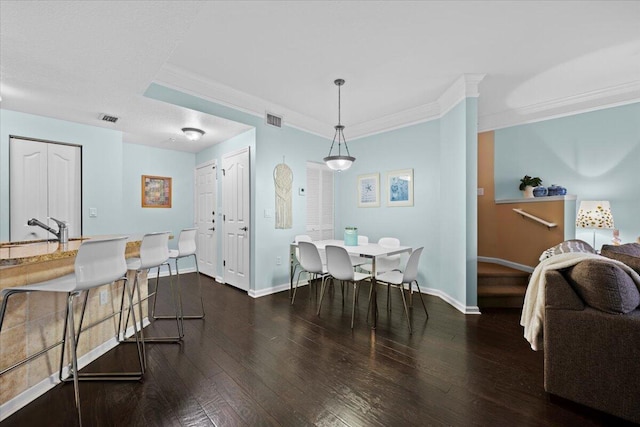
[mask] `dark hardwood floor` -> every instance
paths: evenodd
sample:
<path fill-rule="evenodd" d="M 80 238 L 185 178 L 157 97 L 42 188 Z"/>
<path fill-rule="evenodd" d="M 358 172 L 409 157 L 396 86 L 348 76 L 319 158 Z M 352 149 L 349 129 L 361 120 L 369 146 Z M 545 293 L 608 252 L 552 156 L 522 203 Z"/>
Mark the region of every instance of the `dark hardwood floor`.
<path fill-rule="evenodd" d="M 465 316 L 436 297 L 425 296 L 430 316 L 428 321 L 418 300 L 414 300 L 413 335 L 409 335 L 398 291 L 392 294 L 392 312 L 386 312 L 386 292 L 379 292 L 380 312 L 378 329 L 372 330 L 366 323 L 366 285 L 361 292 L 354 331 L 350 330 L 351 298 L 342 299 L 339 288 L 326 297 L 320 317 L 316 316 L 316 302 L 308 300 L 308 287 L 300 288 L 294 306 L 290 306 L 287 292 L 255 299 L 233 288 L 203 277 L 206 320 L 185 320 L 185 338 L 182 344 L 148 344 L 148 370 L 143 381 L 122 383 L 86 382 L 80 384 L 84 426 L 260 426 L 265 425 L 318 426 L 590 426 L 623 424 L 621 420 L 561 399 L 550 399 L 543 389 L 543 353 L 531 351 L 519 325 L 520 310 L 508 309 L 485 310 L 481 316 Z M 72 384 L 59 385 L 1 423 L 2 427 L 21 426 L 76 426 Z M 135 345 L 121 345 L 91 364 L 86 370 L 117 369 L 135 362 Z M 182 278 L 186 312 L 196 310 L 195 273 Z M 163 319 L 147 327 L 148 333 L 172 333 L 176 324 Z"/>

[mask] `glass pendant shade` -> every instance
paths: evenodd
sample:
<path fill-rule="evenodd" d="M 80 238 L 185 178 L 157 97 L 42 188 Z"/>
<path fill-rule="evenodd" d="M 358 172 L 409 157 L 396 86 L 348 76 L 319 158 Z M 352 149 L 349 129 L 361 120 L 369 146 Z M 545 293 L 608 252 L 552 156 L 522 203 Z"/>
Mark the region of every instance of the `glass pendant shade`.
<path fill-rule="evenodd" d="M 328 156 L 323 159 L 327 166 L 332 170 L 341 171 L 349 169 L 355 160 L 355 158 L 351 156 Z"/>
<path fill-rule="evenodd" d="M 350 155 L 343 131 L 344 127 L 341 123 L 340 87 L 346 82 L 342 79 L 338 79 L 333 82 L 338 86 L 338 109 L 339 123 L 335 127 L 335 132 L 332 144 L 328 156 L 323 159 L 325 163 L 331 170 L 342 171 L 349 169 L 356 158 Z M 332 155 L 332 151 L 335 145 L 337 139 L 338 145 L 338 151 L 337 155 Z M 346 155 L 342 155 L 342 147 L 343 143 L 346 151 Z"/>

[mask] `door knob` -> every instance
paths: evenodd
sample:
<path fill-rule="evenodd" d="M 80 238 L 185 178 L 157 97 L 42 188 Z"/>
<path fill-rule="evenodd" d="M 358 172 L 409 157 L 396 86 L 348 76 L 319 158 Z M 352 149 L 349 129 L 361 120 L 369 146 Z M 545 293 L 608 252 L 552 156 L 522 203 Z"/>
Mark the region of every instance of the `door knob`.
<path fill-rule="evenodd" d="M 214 231 L 215 231 L 215 227 L 211 227 L 213 228 L 209 228 L 209 230 Z"/>
<path fill-rule="evenodd" d="M 249 230 L 247 229 L 249 228 L 245 226 L 245 227 L 240 228 L 240 230 L 245 231 Z"/>

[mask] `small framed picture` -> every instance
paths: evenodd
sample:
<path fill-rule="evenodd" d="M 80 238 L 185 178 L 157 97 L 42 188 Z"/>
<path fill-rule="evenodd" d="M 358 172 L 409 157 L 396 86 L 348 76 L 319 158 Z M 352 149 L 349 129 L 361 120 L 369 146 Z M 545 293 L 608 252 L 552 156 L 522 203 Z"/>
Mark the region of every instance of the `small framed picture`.
<path fill-rule="evenodd" d="M 358 190 L 358 207 L 380 207 L 380 199 L 379 176 L 378 172 L 373 174 L 359 175 L 357 180 Z"/>
<path fill-rule="evenodd" d="M 406 169 L 393 171 L 387 173 L 387 206 L 413 206 L 413 169 Z"/>
<path fill-rule="evenodd" d="M 141 191 L 142 195 L 141 200 L 141 206 L 144 208 L 171 208 L 172 200 L 171 188 L 172 178 L 155 176 L 142 175 Z"/>

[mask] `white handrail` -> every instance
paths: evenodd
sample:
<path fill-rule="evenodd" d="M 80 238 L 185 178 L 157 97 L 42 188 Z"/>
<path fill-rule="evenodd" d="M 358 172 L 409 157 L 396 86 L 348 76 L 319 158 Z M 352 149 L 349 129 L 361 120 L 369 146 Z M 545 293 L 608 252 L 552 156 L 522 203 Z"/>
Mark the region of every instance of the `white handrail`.
<path fill-rule="evenodd" d="M 558 224 L 554 223 L 548 222 L 540 218 L 528 213 L 521 209 L 517 208 L 513 208 L 513 211 L 523 216 L 531 219 L 546 226 L 550 229 L 558 226 L 556 225 Z"/>

